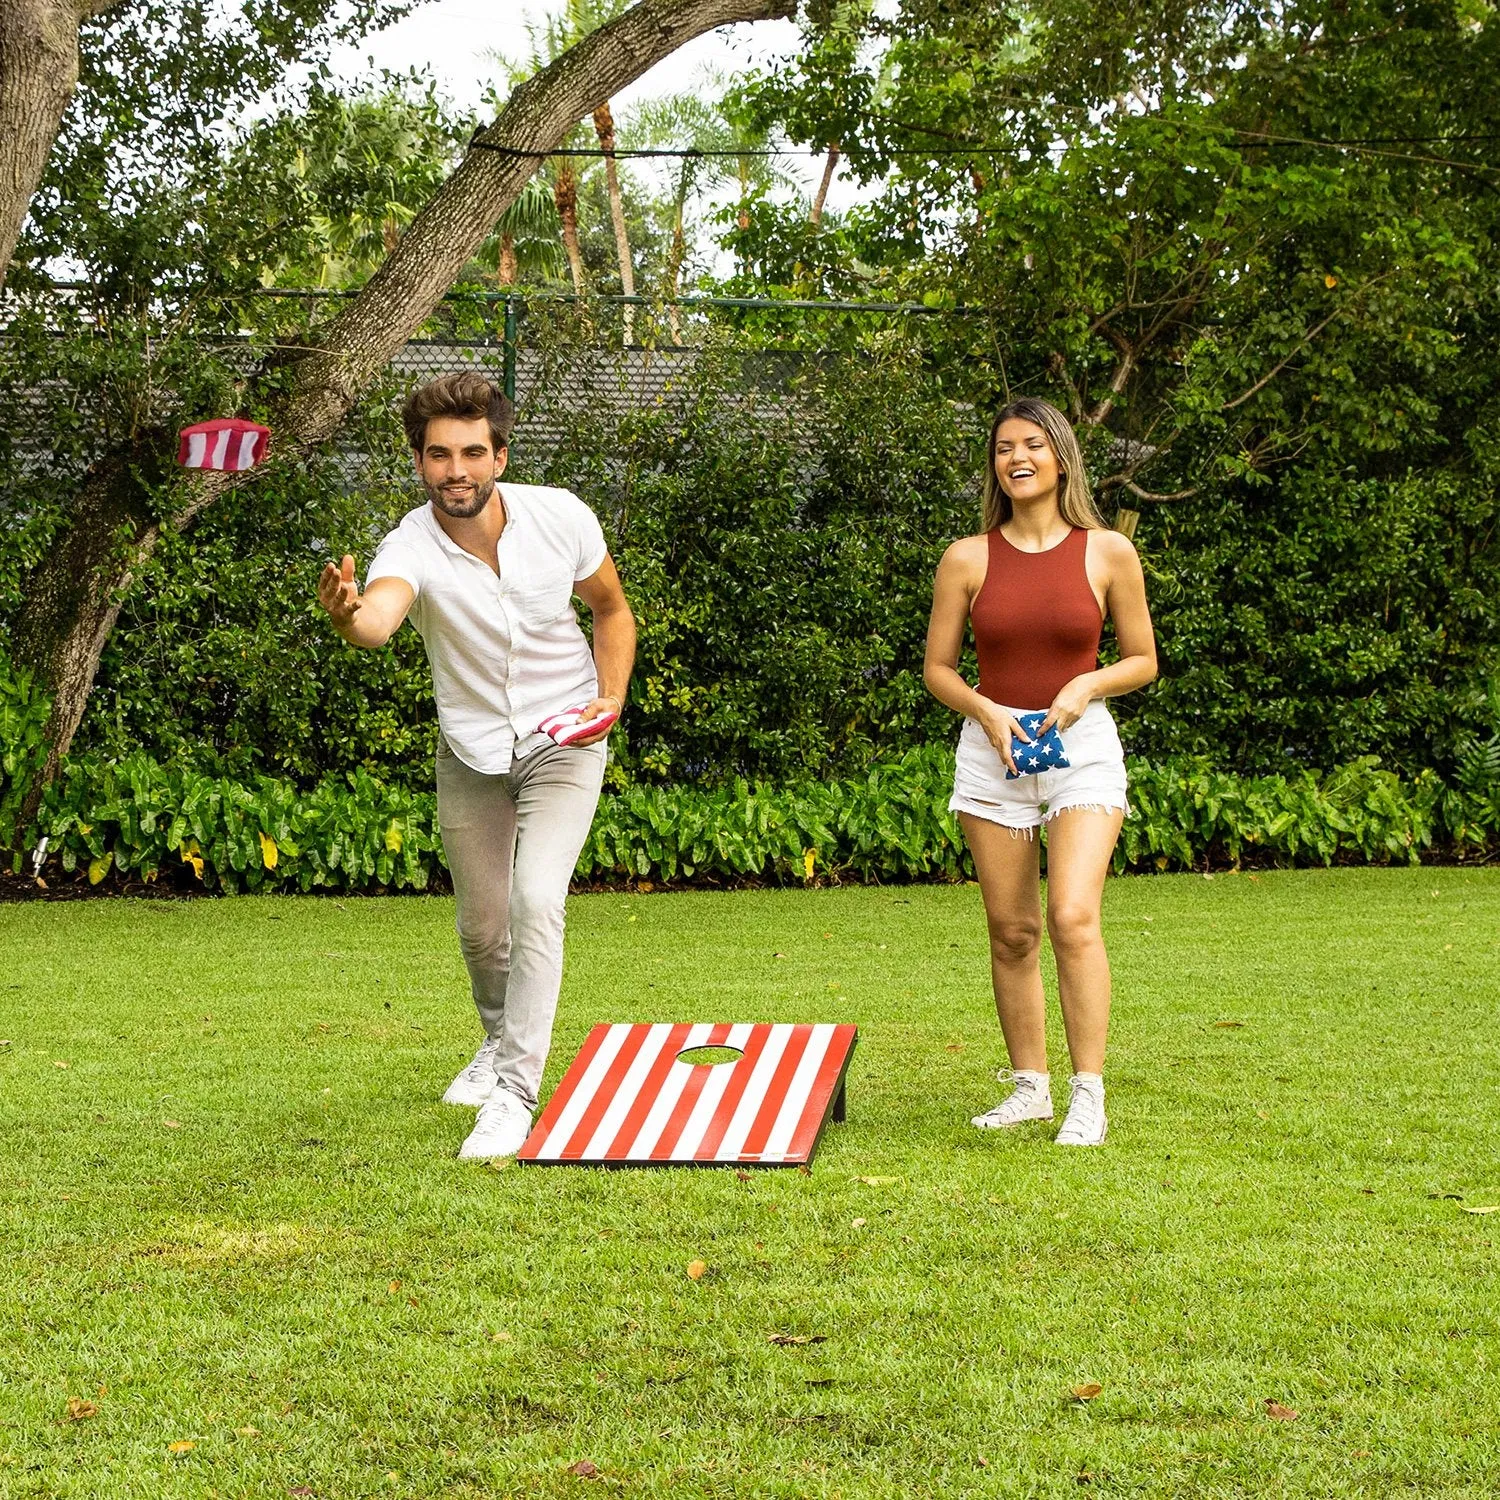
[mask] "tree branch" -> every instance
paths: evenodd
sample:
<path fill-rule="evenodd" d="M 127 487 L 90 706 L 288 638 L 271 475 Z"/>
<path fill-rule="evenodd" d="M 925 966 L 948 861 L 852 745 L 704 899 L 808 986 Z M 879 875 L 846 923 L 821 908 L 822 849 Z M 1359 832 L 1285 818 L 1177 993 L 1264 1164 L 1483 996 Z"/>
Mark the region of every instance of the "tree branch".
<path fill-rule="evenodd" d="M 516 89 L 496 121 L 476 136 L 476 144 L 507 150 L 472 149 L 419 214 L 390 255 L 321 339 L 322 350 L 294 365 L 294 387 L 278 415 L 282 434 L 278 450 L 304 449 L 333 433 L 359 394 L 424 321 L 535 170 L 538 152 L 549 152 L 601 99 L 617 94 L 662 59 L 698 35 L 729 23 L 791 17 L 796 0 L 639 0 L 629 11 L 590 34 Z"/>
<path fill-rule="evenodd" d="M 1175 492 L 1167 493 L 1150 492 L 1138 485 L 1132 480 L 1124 480 L 1122 486 L 1141 499 L 1157 502 L 1168 502 L 1186 499 L 1199 493 L 1199 486 L 1193 486 Z"/>
<path fill-rule="evenodd" d="M 1358 300 L 1375 286 L 1396 272 L 1392 270 L 1380 274 L 1368 281 L 1340 307 L 1336 309 L 1303 336 L 1290 352 L 1264 376 L 1238 397 L 1220 406 L 1220 412 L 1228 412 L 1247 402 L 1290 364 L 1293 359 L 1327 327 L 1338 318 L 1347 314 Z"/>

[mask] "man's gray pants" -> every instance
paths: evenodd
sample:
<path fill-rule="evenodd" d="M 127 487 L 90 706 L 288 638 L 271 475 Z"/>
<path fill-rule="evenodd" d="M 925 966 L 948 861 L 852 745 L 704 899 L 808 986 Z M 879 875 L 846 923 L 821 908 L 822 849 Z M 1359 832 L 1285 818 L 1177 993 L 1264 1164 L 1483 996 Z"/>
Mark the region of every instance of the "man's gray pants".
<path fill-rule="evenodd" d="M 596 811 L 606 760 L 605 746 L 565 747 L 550 744 L 514 761 L 506 774 L 484 774 L 464 765 L 440 736 L 436 762 L 438 820 L 456 897 L 458 934 L 481 1024 L 497 1045 L 495 1062 L 498 1084 L 535 1109 L 562 983 L 565 894 Z"/>

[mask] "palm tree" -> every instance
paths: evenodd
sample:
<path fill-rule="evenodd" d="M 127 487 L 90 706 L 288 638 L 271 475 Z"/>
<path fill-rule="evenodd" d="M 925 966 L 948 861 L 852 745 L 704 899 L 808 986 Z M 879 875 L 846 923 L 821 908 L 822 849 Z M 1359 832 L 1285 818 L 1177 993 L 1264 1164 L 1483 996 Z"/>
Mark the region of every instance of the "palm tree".
<path fill-rule="evenodd" d="M 530 180 L 520 196 L 499 220 L 494 233 L 475 257 L 480 266 L 496 271 L 499 282 L 506 286 L 560 279 L 564 274 L 565 256 L 559 245 L 559 221 L 553 189 L 540 173 Z"/>
<path fill-rule="evenodd" d="M 548 158 L 539 174 L 550 186 L 557 223 L 575 295 L 581 299 L 587 294 L 587 279 L 578 232 L 578 201 L 581 170 L 578 157 L 561 155 Z M 559 18 L 551 17 L 541 26 L 528 20 L 527 31 L 531 49 L 529 58 L 516 62 L 491 49 L 486 55 L 504 71 L 512 87 L 539 72 L 572 44 L 574 39 Z M 574 127 L 560 143 L 559 150 L 570 151 L 579 149 L 583 139 L 581 131 Z"/>
<path fill-rule="evenodd" d="M 601 148 L 606 154 L 604 158 L 612 222 L 616 244 L 623 293 L 627 298 L 635 295 L 634 273 L 615 154 L 616 141 L 611 105 L 607 100 L 593 111 L 592 119 Z M 628 302 L 623 305 L 625 345 L 634 342 L 634 306 Z"/>
<path fill-rule="evenodd" d="M 680 311 L 676 303 L 680 279 L 687 252 L 685 220 L 688 205 L 694 194 L 732 183 L 738 185 L 740 227 L 749 227 L 749 199 L 754 192 L 795 185 L 791 176 L 764 152 L 770 138 L 767 131 L 752 129 L 726 115 L 716 102 L 724 97 L 728 81 L 716 70 L 704 69 L 699 86 L 693 91 L 646 101 L 630 116 L 629 135 L 652 147 L 677 147 L 702 154 L 681 156 L 673 185 L 673 233 L 667 261 L 665 294 L 673 342 L 681 343 Z"/>
<path fill-rule="evenodd" d="M 532 54 L 527 72 L 534 72 L 626 9 L 632 0 L 564 0 L 563 12 L 551 16 L 540 26 L 527 22 Z M 606 99 L 593 109 L 592 120 L 599 147 L 603 150 L 611 216 L 622 288 L 625 297 L 635 296 L 634 272 L 615 153 L 617 145 L 611 102 Z M 578 176 L 570 158 L 561 158 L 554 177 L 560 221 L 577 292 L 583 295 L 582 260 L 578 247 L 576 213 Z M 624 306 L 624 342 L 630 344 L 634 336 L 634 307 L 627 302 Z"/>

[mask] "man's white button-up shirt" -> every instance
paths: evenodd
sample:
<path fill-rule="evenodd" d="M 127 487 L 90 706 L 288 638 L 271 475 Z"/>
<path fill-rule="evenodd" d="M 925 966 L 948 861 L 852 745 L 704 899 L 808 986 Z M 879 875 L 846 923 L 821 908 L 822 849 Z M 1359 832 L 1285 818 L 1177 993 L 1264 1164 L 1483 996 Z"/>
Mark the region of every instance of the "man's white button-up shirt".
<path fill-rule="evenodd" d="M 440 730 L 453 752 L 472 769 L 492 775 L 509 771 L 513 759 L 548 741 L 536 728 L 544 718 L 597 696 L 595 663 L 572 606 L 573 584 L 597 572 L 608 552 L 598 519 L 572 492 L 557 488 L 506 484 L 498 487 L 508 516 L 498 543 L 499 573 L 457 545 L 440 527 L 429 503 L 409 512 L 383 541 L 368 572 L 366 586 L 383 576 L 403 579 L 416 595 L 407 617 L 423 639 L 430 665 Z"/>

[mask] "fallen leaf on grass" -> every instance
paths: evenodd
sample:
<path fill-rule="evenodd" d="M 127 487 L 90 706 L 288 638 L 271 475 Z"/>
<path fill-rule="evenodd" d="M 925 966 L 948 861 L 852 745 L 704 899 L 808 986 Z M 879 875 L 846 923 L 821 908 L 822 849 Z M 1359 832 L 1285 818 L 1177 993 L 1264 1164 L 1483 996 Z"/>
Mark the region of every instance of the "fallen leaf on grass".
<path fill-rule="evenodd" d="M 826 1342 L 829 1336 L 818 1334 L 796 1334 L 773 1332 L 767 1336 L 769 1343 L 779 1346 L 802 1346 Z"/>
<path fill-rule="evenodd" d="M 988 1464 L 983 1455 L 976 1455 L 975 1462 L 977 1467 L 982 1468 L 988 1468 Z"/>
<path fill-rule="evenodd" d="M 163 1119 L 162 1124 L 165 1128 L 174 1129 L 182 1129 L 180 1121 L 168 1119 Z"/>
<path fill-rule="evenodd" d="M 1074 1398 L 1082 1402 L 1090 1401 L 1102 1394 L 1102 1385 L 1096 1382 L 1089 1382 L 1072 1388 L 1071 1393 Z"/>
<path fill-rule="evenodd" d="M 288 1490 L 288 1495 L 302 1497 L 314 1495 L 314 1490 L 309 1486 L 294 1486 Z"/>
<path fill-rule="evenodd" d="M 81 1421 L 96 1416 L 99 1410 L 98 1406 L 92 1401 L 76 1397 L 70 1397 L 66 1404 L 66 1414 L 68 1421 Z"/>
<path fill-rule="evenodd" d="M 589 1460 L 582 1459 L 569 1466 L 565 1471 L 577 1477 L 587 1479 L 597 1479 L 600 1475 L 599 1467 Z"/>
<path fill-rule="evenodd" d="M 183 1455 L 193 1450 L 197 1445 L 194 1440 L 179 1440 L 168 1444 L 168 1452 L 178 1456 Z"/>
<path fill-rule="evenodd" d="M 962 1053 L 965 1049 L 964 1044 L 947 1044 L 945 1050 L 951 1053 Z"/>
<path fill-rule="evenodd" d="M 419 1306 L 418 1300 L 413 1296 L 408 1296 L 406 1300 L 411 1307 L 416 1308 Z"/>
<path fill-rule="evenodd" d="M 11 1039 L 0 1039 L 0 1048 L 6 1048 L 12 1045 Z"/>
<path fill-rule="evenodd" d="M 854 1180 L 864 1185 L 875 1187 L 899 1183 L 902 1179 L 895 1176 L 857 1176 Z"/>
<path fill-rule="evenodd" d="M 402 1284 L 399 1279 L 394 1279 L 389 1282 L 388 1290 L 390 1294 L 394 1294 L 400 1291 Z"/>
<path fill-rule="evenodd" d="M 72 1065 L 70 1061 L 54 1061 L 53 1066 L 59 1069 L 70 1069 Z"/>
<path fill-rule="evenodd" d="M 851 1227 L 857 1229 L 865 1227 L 867 1223 L 866 1219 L 862 1217 L 857 1217 L 851 1222 Z"/>
<path fill-rule="evenodd" d="M 491 1342 L 508 1342 L 512 1341 L 512 1334 L 507 1330 L 500 1330 L 491 1335 Z"/>
<path fill-rule="evenodd" d="M 235 1429 L 237 1435 L 241 1437 L 250 1438 L 255 1437 L 260 1435 L 260 1430 L 252 1426 L 248 1426 Z"/>
<path fill-rule="evenodd" d="M 1268 1398 L 1263 1402 L 1267 1415 L 1274 1419 L 1285 1421 L 1297 1420 L 1300 1415 L 1298 1411 L 1274 1400 Z"/>
<path fill-rule="evenodd" d="M 697 1281 L 703 1278 L 708 1269 L 707 1263 L 700 1259 L 695 1259 L 686 1266 L 686 1274 L 690 1280 Z"/>
<path fill-rule="evenodd" d="M 740 1169 L 736 1169 L 734 1174 L 737 1180 L 744 1182 L 748 1182 L 752 1180 L 752 1174 Z"/>
<path fill-rule="evenodd" d="M 1352 1451 L 1351 1457 L 1357 1459 L 1365 1458 L 1370 1456 L 1370 1450 L 1362 1449 Z"/>
<path fill-rule="evenodd" d="M 1461 1211 L 1471 1214 L 1483 1215 L 1500 1212 L 1500 1205 L 1490 1205 L 1488 1206 L 1461 1206 Z"/>
<path fill-rule="evenodd" d="M 1214 1023 L 1215 1027 L 1219 1029 L 1237 1029 L 1242 1028 L 1247 1024 L 1239 1020 L 1221 1020 Z"/>

